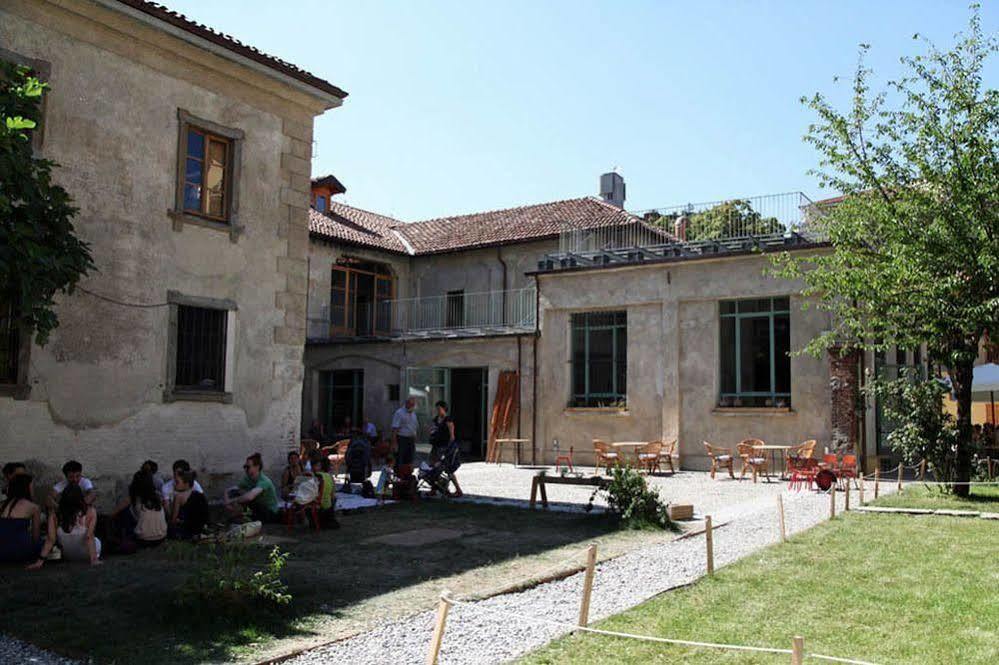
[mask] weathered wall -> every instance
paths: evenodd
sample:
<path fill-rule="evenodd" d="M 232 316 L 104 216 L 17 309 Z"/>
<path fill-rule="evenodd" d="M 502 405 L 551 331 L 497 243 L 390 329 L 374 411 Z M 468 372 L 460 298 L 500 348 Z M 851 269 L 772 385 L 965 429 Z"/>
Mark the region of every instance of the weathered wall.
<path fill-rule="evenodd" d="M 793 444 L 809 438 L 818 439 L 820 448 L 830 443 L 830 398 L 826 360 L 797 355 L 791 359 L 792 407 L 789 411 L 757 409 L 717 409 L 719 362 L 719 300 L 791 295 L 791 346 L 797 350 L 826 326 L 825 314 L 801 310 L 800 285 L 765 276 L 766 257 L 745 257 L 541 276 L 541 323 L 538 415 L 538 440 L 545 442 L 547 460 L 552 462 L 551 442 L 558 438 L 562 449 L 572 444 L 581 463 L 592 463 L 592 440 L 649 440 L 678 438 L 681 461 L 685 468 L 707 468 L 702 441 L 733 447 L 742 439 L 756 437 L 775 444 Z M 569 314 L 578 311 L 623 308 L 628 312 L 628 409 L 567 409 L 570 386 Z"/>
<path fill-rule="evenodd" d="M 519 361 L 522 408 L 519 415 L 520 432 L 524 438 L 530 438 L 532 417 L 531 406 L 531 393 L 533 378 L 531 370 L 533 335 L 485 338 L 453 339 L 310 345 L 306 347 L 303 423 L 308 423 L 317 416 L 319 405 L 319 372 L 342 369 L 362 369 L 364 373 L 363 411 L 382 432 L 389 432 L 393 413 L 400 403 L 388 401 L 386 385 L 391 384 L 405 385 L 405 368 L 458 367 L 488 367 L 487 419 L 491 413 L 500 371 L 517 370 Z"/>
<path fill-rule="evenodd" d="M 298 438 L 305 318 L 307 213 L 313 115 L 322 111 L 317 101 L 247 69 L 233 76 L 234 65 L 124 16 L 85 1 L 50 3 L 8 0 L 0 8 L 0 45 L 16 54 L 51 63 L 51 91 L 47 98 L 43 155 L 60 163 L 54 177 L 71 193 L 80 211 L 75 224 L 80 237 L 91 244 L 98 270 L 80 284 L 89 291 L 130 305 L 115 304 L 80 291 L 59 301 L 60 326 L 46 347 L 30 349 L 30 398 L 22 401 L 0 396 L 0 459 L 36 459 L 35 472 L 58 467 L 68 458 L 80 459 L 88 475 L 107 486 L 131 474 L 146 457 L 156 459 L 163 469 L 180 456 L 209 474 L 236 471 L 246 453 L 259 449 L 270 463 Z M 239 233 L 232 240 L 228 232 L 175 222 L 167 213 L 174 205 L 179 111 L 182 107 L 193 115 L 245 131 L 239 187 Z M 165 304 L 168 289 L 188 295 L 233 300 L 237 306 L 228 379 L 233 403 L 163 402 L 167 363 L 168 309 Z"/>
<path fill-rule="evenodd" d="M 418 256 L 414 258 L 410 292 L 415 296 L 437 296 L 452 290 L 464 290 L 467 294 L 508 289 L 517 289 L 533 286 L 533 277 L 528 277 L 525 273 L 536 270 L 538 261 L 548 252 L 557 250 L 557 241 L 551 240 L 508 245 L 497 247 L 442 254 Z M 504 283 L 504 262 L 506 266 L 506 282 Z"/>

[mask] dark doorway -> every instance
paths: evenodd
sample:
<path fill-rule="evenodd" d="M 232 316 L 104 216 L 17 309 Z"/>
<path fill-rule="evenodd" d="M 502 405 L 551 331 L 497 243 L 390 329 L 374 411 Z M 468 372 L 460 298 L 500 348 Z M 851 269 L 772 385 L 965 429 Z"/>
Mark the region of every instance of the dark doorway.
<path fill-rule="evenodd" d="M 485 413 L 485 399 L 487 380 L 487 368 L 476 367 L 472 368 L 450 368 L 450 393 L 451 397 L 450 414 L 455 423 L 456 438 L 461 442 L 462 454 L 463 459 L 482 459 L 484 455 Z"/>
<path fill-rule="evenodd" d="M 320 417 L 329 435 L 341 432 L 348 417 L 353 426 L 357 426 L 360 418 L 363 401 L 363 370 L 355 369 L 320 372 Z"/>

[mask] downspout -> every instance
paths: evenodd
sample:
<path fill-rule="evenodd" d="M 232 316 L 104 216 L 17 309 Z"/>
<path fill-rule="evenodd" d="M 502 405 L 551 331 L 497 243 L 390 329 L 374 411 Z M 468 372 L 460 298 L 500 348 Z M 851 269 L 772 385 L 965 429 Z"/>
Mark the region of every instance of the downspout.
<path fill-rule="evenodd" d="M 866 427 L 867 413 L 867 398 L 864 394 L 866 371 L 866 350 L 861 349 L 859 352 L 859 372 L 858 383 L 860 394 L 863 398 L 862 404 L 863 408 L 859 409 L 858 435 L 858 440 L 859 456 L 861 473 L 865 473 L 865 460 L 868 452 L 867 447 L 867 431 Z"/>
<path fill-rule="evenodd" d="M 535 298 L 535 333 L 533 337 L 532 386 L 532 465 L 537 466 L 537 404 L 538 382 L 538 352 L 540 287 L 538 275 L 534 275 L 536 297 Z"/>
<path fill-rule="evenodd" d="M 517 366 L 518 388 L 518 405 L 520 405 L 520 411 L 522 411 L 523 400 L 522 399 L 522 335 L 517 335 Z M 520 413 L 518 413 L 517 422 L 517 439 L 522 438 L 521 433 L 522 433 L 521 424 L 522 419 Z"/>

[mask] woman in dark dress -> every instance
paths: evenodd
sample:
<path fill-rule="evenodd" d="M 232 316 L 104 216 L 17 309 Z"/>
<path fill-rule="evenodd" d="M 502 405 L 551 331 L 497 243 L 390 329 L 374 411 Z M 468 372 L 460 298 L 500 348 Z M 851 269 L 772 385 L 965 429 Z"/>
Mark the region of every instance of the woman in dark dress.
<path fill-rule="evenodd" d="M 448 404 L 442 400 L 436 403 L 436 414 L 431 424 L 430 433 L 431 452 L 430 457 L 432 463 L 436 463 L 444 453 L 450 443 L 455 440 L 455 425 L 453 420 L 448 414 Z M 454 497 L 462 497 L 462 491 L 453 472 L 450 477 L 454 483 L 455 489 Z"/>
<path fill-rule="evenodd" d="M 40 507 L 32 501 L 32 476 L 24 473 L 12 476 L 7 489 L 7 497 L 0 507 L 0 562 L 21 563 L 31 562 L 37 557 L 42 545 L 40 534 L 41 524 Z"/>

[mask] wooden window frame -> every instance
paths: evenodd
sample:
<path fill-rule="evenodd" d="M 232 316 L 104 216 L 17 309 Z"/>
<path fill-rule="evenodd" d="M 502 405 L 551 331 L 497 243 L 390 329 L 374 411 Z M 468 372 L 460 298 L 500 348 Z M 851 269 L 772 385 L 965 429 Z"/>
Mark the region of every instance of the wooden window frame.
<path fill-rule="evenodd" d="M 343 336 L 352 337 L 357 335 L 357 313 L 354 309 L 353 294 L 356 289 L 352 285 L 356 280 L 356 275 L 371 275 L 374 281 L 371 329 L 374 335 L 383 334 L 389 334 L 391 330 L 382 329 L 378 327 L 378 308 L 379 302 L 395 300 L 396 290 L 396 277 L 388 273 L 381 273 L 369 270 L 360 269 L 348 264 L 334 264 L 331 269 L 330 308 L 330 329 L 331 337 Z M 343 318 L 343 326 L 333 324 L 333 309 L 332 296 L 334 291 L 344 291 Z M 379 298 L 378 293 L 379 282 L 389 282 L 389 296 L 385 298 Z M 344 288 L 334 287 L 333 275 L 337 272 L 342 272 L 344 276 Z M 388 323 L 391 329 L 391 310 Z"/>
<path fill-rule="evenodd" d="M 210 401 L 228 403 L 233 403 L 233 394 L 231 390 L 234 372 L 236 325 L 235 314 L 238 309 L 234 301 L 227 299 L 219 299 L 185 295 L 174 291 L 168 291 L 167 300 L 169 308 L 167 356 L 165 369 L 166 375 L 164 383 L 164 402 L 187 401 Z M 178 322 L 180 306 L 223 310 L 227 312 L 223 383 L 223 390 L 203 390 L 187 387 L 176 387 L 178 340 Z"/>
<path fill-rule="evenodd" d="M 175 201 L 174 206 L 168 213 L 173 220 L 174 230 L 180 232 L 187 223 L 228 233 L 232 242 L 236 242 L 243 229 L 239 224 L 239 185 L 241 170 L 242 145 L 246 134 L 242 130 L 221 125 L 212 121 L 194 116 L 184 109 L 178 109 L 178 129 Z M 202 187 L 206 181 L 205 174 L 210 140 L 227 144 L 225 169 L 223 177 L 223 216 L 213 216 L 204 211 L 208 195 L 202 193 L 200 211 L 185 210 L 184 194 L 185 190 L 188 134 L 191 130 L 200 133 L 205 137 L 204 153 L 202 159 Z"/>
<path fill-rule="evenodd" d="M 569 378 L 570 394 L 568 408 L 577 410 L 614 408 L 615 409 L 627 409 L 627 331 L 628 323 L 627 310 L 598 310 L 600 311 L 577 312 L 570 314 L 570 341 Z M 590 332 L 596 330 L 608 330 L 612 331 L 611 374 L 612 391 L 608 393 L 595 393 L 590 391 L 590 354 L 589 350 Z M 575 382 L 575 333 L 578 329 L 584 331 L 584 370 L 584 387 L 582 392 L 577 392 Z M 606 324 L 591 324 L 590 315 L 623 315 L 623 321 Z M 618 359 L 619 338 L 622 328 L 625 333 L 623 360 Z M 623 389 L 619 391 L 618 380 L 618 371 L 620 362 L 624 363 L 623 370 L 625 379 Z M 612 404 L 600 406 L 601 401 L 613 402 Z M 590 404 L 593 400 L 597 401 L 598 405 Z"/>
<path fill-rule="evenodd" d="M 727 299 L 719 302 L 718 365 L 719 378 L 718 389 L 718 408 L 748 409 L 771 408 L 792 408 L 791 374 L 789 365 L 789 390 L 785 392 L 776 392 L 776 370 L 777 366 L 775 346 L 775 317 L 786 316 L 788 321 L 788 333 L 790 337 L 790 296 L 775 296 L 775 297 Z M 741 391 L 741 320 L 752 318 L 768 319 L 769 332 L 769 375 L 770 391 Z M 735 319 L 734 338 L 735 358 L 734 371 L 736 387 L 735 392 L 724 392 L 721 382 L 723 355 L 721 347 L 721 322 L 726 319 Z M 751 399 L 763 398 L 771 400 L 773 407 L 748 405 L 744 406 L 721 406 L 724 399 L 741 400 L 746 398 Z M 738 304 L 751 301 L 768 300 L 770 304 L 769 310 L 759 311 L 739 312 Z M 723 313 L 721 305 L 729 303 L 735 304 L 732 312 Z M 780 299 L 788 299 L 788 307 L 779 309 L 775 302 Z M 776 407 L 778 400 L 784 400 L 782 407 Z"/>

